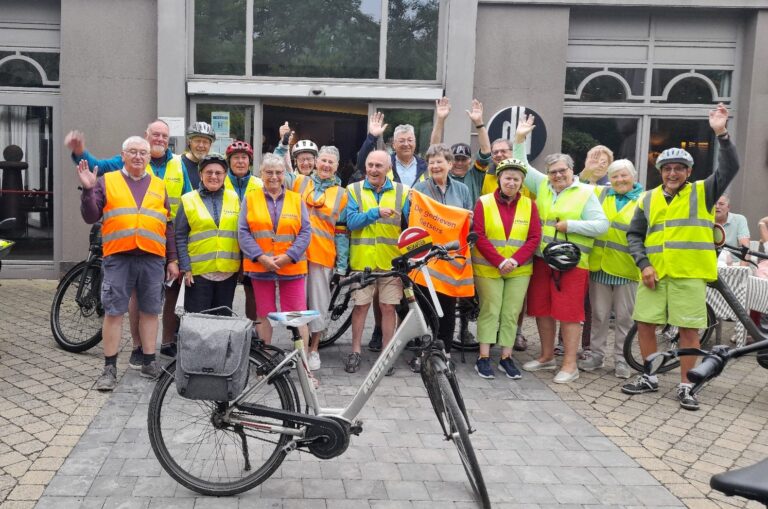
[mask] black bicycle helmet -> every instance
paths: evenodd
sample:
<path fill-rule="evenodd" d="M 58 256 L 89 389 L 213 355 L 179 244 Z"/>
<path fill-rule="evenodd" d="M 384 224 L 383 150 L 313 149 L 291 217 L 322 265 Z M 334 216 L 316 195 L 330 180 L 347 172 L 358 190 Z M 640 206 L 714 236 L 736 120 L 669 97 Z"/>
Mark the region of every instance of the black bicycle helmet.
<path fill-rule="evenodd" d="M 555 240 L 546 245 L 542 253 L 544 261 L 554 270 L 563 272 L 577 266 L 579 262 L 581 254 L 580 248 L 570 241 L 563 241 Z"/>
<path fill-rule="evenodd" d="M 198 163 L 198 171 L 202 172 L 205 167 L 210 164 L 215 163 L 219 163 L 224 169 L 228 168 L 228 163 L 226 158 L 222 154 L 211 152 L 203 157 Z"/>

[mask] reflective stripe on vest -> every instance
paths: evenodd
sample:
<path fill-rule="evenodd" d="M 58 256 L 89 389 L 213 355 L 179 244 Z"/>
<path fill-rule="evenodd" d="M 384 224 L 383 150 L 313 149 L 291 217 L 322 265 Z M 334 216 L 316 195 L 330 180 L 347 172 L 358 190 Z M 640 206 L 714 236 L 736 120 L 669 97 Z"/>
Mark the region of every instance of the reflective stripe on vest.
<path fill-rule="evenodd" d="M 646 193 L 639 205 L 645 214 L 648 224 L 645 242 L 646 253 L 659 278 L 667 276 L 675 278 L 692 278 L 712 281 L 717 278 L 716 256 L 713 234 L 714 212 L 706 209 L 706 198 L 703 180 L 684 185 L 667 205 L 661 185 Z"/>
<path fill-rule="evenodd" d="M 180 203 L 184 185 L 184 176 L 183 163 L 180 155 L 174 155 L 171 159 L 166 162 L 163 180 L 168 197 L 171 210 L 171 220 L 174 220 Z M 146 170 L 149 174 L 154 176 L 154 172 L 150 164 L 147 163 Z"/>
<path fill-rule="evenodd" d="M 508 259 L 523 246 L 528 237 L 532 207 L 532 202 L 530 198 L 521 195 L 517 203 L 514 220 L 508 238 L 505 239 L 505 231 L 496 199 L 494 194 L 488 194 L 480 197 L 483 207 L 483 212 L 485 231 L 485 235 L 501 256 Z M 506 278 L 528 275 L 532 275 L 532 259 L 508 273 L 502 276 L 497 267 L 493 265 L 484 258 L 476 245 L 472 250 L 472 261 L 476 275 L 489 278 Z"/>
<path fill-rule="evenodd" d="M 301 229 L 301 196 L 292 191 L 285 189 L 283 205 L 276 230 L 275 229 L 268 208 L 264 191 L 246 193 L 245 204 L 247 208 L 247 221 L 252 235 L 264 253 L 269 256 L 275 256 L 286 253 L 295 240 Z M 307 273 L 307 262 L 305 252 L 301 259 L 294 263 L 289 263 L 277 271 L 277 275 L 299 275 Z M 243 264 L 245 272 L 267 272 L 266 268 L 260 263 L 244 259 Z"/>
<path fill-rule="evenodd" d="M 433 244 L 443 244 L 458 240 L 463 245 L 471 227 L 470 211 L 462 208 L 442 204 L 426 195 L 414 190 L 411 194 L 411 203 L 409 215 L 409 226 L 416 226 L 424 228 L 431 235 Z M 463 260 L 430 260 L 426 266 L 434 287 L 437 292 L 453 297 L 470 297 L 474 295 L 473 269 L 469 257 L 469 249 L 466 247 L 457 253 L 466 258 Z M 414 270 L 409 274 L 413 281 L 423 286 L 427 286 L 426 279 L 421 270 Z"/>
<path fill-rule="evenodd" d="M 253 190 L 263 188 L 263 181 L 258 177 L 251 175 L 247 182 L 246 187 L 245 194 L 246 194 Z M 236 192 L 235 188 L 231 181 L 228 174 L 225 176 L 225 180 L 224 185 L 225 189 L 230 190 Z"/>
<path fill-rule="evenodd" d="M 580 220 L 584 207 L 594 192 L 593 186 L 577 183 L 563 190 L 556 200 L 546 178 L 541 183 L 537 191 L 536 203 L 542 223 L 542 239 L 536 254 L 540 256 L 546 245 L 555 239 L 555 226 L 558 220 Z M 580 234 L 568 233 L 567 240 L 577 245 L 581 251 L 578 267 L 589 270 L 589 255 L 592 250 L 594 239 Z M 566 235 L 558 233 L 557 240 L 565 240 Z"/>
<path fill-rule="evenodd" d="M 218 227 L 203 202 L 198 191 L 187 193 L 182 196 L 182 201 L 190 229 L 188 240 L 188 251 L 193 275 L 205 274 L 215 272 L 237 272 L 240 267 L 240 251 L 237 236 L 238 220 L 240 205 L 237 193 L 229 190 L 224 190 L 221 212 Z"/>
<path fill-rule="evenodd" d="M 163 257 L 166 253 L 166 227 L 169 212 L 165 207 L 165 187 L 163 181 L 156 177 L 149 176 L 150 182 L 139 209 L 135 201 L 132 193 L 121 170 L 104 174 L 106 201 L 103 211 L 102 239 L 104 256 L 130 251 L 137 249 Z"/>
<path fill-rule="evenodd" d="M 620 211 L 616 211 L 616 195 L 608 196 L 609 187 L 597 187 L 596 191 L 598 198 L 609 221 L 609 228 L 606 233 L 595 239 L 592 251 L 589 256 L 589 270 L 595 272 L 602 270 L 606 273 L 636 281 L 640 281 L 640 272 L 629 253 L 629 247 L 626 237 L 626 233 L 637 206 L 638 201 L 628 201 Z"/>
<path fill-rule="evenodd" d="M 392 265 L 392 259 L 400 255 L 397 245 L 398 239 L 401 232 L 400 215 L 396 215 L 391 218 L 380 218 L 375 222 L 359 230 L 352 231 L 350 241 L 350 269 L 355 270 L 363 270 L 367 267 L 380 270 L 390 270 Z M 364 188 L 364 180 L 351 185 L 348 190 L 351 195 L 350 199 L 355 199 L 358 204 L 359 210 L 364 213 L 373 208 L 379 207 L 390 208 L 402 212 L 409 187 L 403 184 L 392 182 L 393 188 L 381 194 L 379 202 L 376 201 L 376 196 L 372 190 Z"/>
<path fill-rule="evenodd" d="M 307 259 L 311 262 L 330 268 L 334 267 L 336 259 L 335 234 L 335 227 L 341 212 L 346 206 L 347 200 L 346 189 L 336 185 L 326 188 L 321 207 L 312 206 L 315 188 L 314 181 L 308 176 L 298 175 L 294 183 L 293 190 L 299 193 L 307 205 L 312 231 L 312 237 L 307 252 Z"/>

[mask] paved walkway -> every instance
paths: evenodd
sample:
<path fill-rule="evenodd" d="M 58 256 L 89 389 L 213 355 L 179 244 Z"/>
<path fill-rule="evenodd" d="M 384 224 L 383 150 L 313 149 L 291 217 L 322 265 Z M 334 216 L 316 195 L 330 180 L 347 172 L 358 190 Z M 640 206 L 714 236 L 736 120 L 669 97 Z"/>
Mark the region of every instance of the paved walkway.
<path fill-rule="evenodd" d="M 76 356 L 57 349 L 48 331 L 48 309 L 55 284 L 47 281 L 3 281 L 0 290 L 0 463 L 0 499 L 5 507 L 35 507 L 85 507 L 474 507 L 454 446 L 443 441 L 419 378 L 408 371 L 403 362 L 394 377 L 386 378 L 361 416 L 365 429 L 343 456 L 324 462 L 304 453 L 292 453 L 271 479 L 240 497 L 216 499 L 200 497 L 176 484 L 163 472 L 150 449 L 146 432 L 146 408 L 152 385 L 122 367 L 128 355 L 121 355 L 121 383 L 113 395 L 102 395 L 90 389 L 101 367 L 100 349 Z M 472 436 L 495 507 L 758 507 L 712 493 L 707 484 L 710 474 L 762 459 L 768 451 L 768 397 L 764 392 L 766 373 L 750 359 L 735 363 L 703 396 L 701 412 L 682 412 L 672 398 L 675 373 L 665 376 L 660 393 L 629 398 L 619 392 L 611 370 L 583 375 L 576 383 L 563 387 L 551 383 L 551 374 L 524 375 L 520 381 L 478 379 L 468 356 L 467 364 L 458 367 L 465 398 L 478 432 Z M 347 339 L 323 353 L 322 392 L 327 399 L 344 399 L 364 375 L 347 375 L 340 366 Z M 527 336 L 535 338 L 532 321 L 526 321 Z M 369 367 L 373 356 L 366 354 L 363 367 Z M 527 354 L 517 356 L 522 362 L 531 357 Z"/>

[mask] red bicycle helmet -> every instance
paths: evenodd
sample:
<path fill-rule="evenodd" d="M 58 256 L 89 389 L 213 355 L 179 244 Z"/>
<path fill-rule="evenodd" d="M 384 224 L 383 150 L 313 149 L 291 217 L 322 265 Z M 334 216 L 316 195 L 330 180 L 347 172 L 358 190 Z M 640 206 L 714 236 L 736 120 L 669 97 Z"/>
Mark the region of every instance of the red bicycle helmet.
<path fill-rule="evenodd" d="M 230 158 L 233 154 L 240 153 L 246 153 L 250 160 L 252 164 L 253 160 L 253 149 L 247 142 L 236 140 L 229 145 L 226 150 L 226 158 L 228 162 Z"/>

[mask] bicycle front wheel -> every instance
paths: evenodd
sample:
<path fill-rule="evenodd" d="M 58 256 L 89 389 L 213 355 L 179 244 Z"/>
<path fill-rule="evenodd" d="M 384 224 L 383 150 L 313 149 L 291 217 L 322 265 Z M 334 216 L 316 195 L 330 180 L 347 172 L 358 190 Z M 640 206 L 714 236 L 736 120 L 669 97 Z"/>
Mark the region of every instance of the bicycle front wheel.
<path fill-rule="evenodd" d="M 51 308 L 50 319 L 51 330 L 54 338 L 60 347 L 69 352 L 79 353 L 87 350 L 98 344 L 102 338 L 102 325 L 104 313 L 100 298 L 101 284 L 101 261 L 94 261 L 90 263 L 84 262 L 76 266 L 66 274 L 57 288 Z"/>
<path fill-rule="evenodd" d="M 478 500 L 483 508 L 490 508 L 491 506 L 488 494 L 479 464 L 469 437 L 468 425 L 457 401 L 450 383 L 445 373 L 437 373 L 437 380 L 445 414 L 448 424 L 448 438 L 454 442 L 471 486 Z"/>
<path fill-rule="evenodd" d="M 625 340 L 623 351 L 625 359 L 630 366 L 637 371 L 642 373 L 644 368 L 644 359 L 639 348 L 638 329 L 636 322 L 630 330 Z M 679 332 L 677 327 L 672 325 L 667 324 L 665 325 L 660 325 L 656 327 L 656 351 L 659 352 L 679 348 Z M 713 309 L 708 304 L 706 309 L 707 317 L 707 327 L 699 330 L 699 337 L 701 348 L 706 349 L 709 344 L 717 322 Z M 660 368 L 658 373 L 663 373 L 679 367 L 679 360 L 677 359 Z"/>
<path fill-rule="evenodd" d="M 333 291 L 330 303 L 329 308 L 324 315 L 326 327 L 325 332 L 319 344 L 319 348 L 323 348 L 333 344 L 348 330 L 351 325 L 352 313 L 354 306 L 354 300 L 351 295 L 353 291 L 350 286 L 341 287 L 337 286 Z"/>
<path fill-rule="evenodd" d="M 171 363 L 156 384 L 149 404 L 148 415 L 149 438 L 155 455 L 166 472 L 178 482 L 191 490 L 204 495 L 227 496 L 244 492 L 267 480 L 282 462 L 286 454 L 283 448 L 289 440 L 289 435 L 272 433 L 264 429 L 269 426 L 291 426 L 286 422 L 274 419 L 259 418 L 260 426 L 245 427 L 232 424 L 222 416 L 231 403 L 185 399 L 177 393 L 174 381 L 175 363 Z M 296 411 L 297 406 L 291 381 L 287 375 L 279 375 L 250 396 L 243 402 L 292 411 Z M 262 378 L 257 372 L 258 368 L 268 363 L 268 356 L 254 353 L 250 359 L 248 387 Z M 246 415 L 242 411 L 235 409 L 233 415 Z"/>

